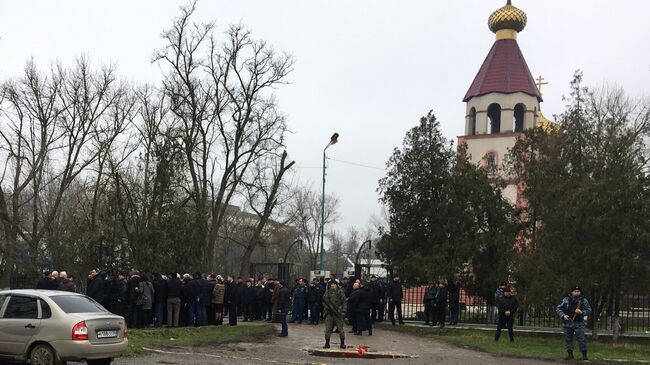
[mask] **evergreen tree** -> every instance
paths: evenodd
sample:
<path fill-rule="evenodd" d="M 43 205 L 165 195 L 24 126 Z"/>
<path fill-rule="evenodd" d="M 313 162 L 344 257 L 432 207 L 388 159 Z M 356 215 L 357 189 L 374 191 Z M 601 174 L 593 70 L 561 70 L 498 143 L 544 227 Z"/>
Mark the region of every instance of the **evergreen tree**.
<path fill-rule="evenodd" d="M 491 288 L 497 280 L 496 275 L 502 280 L 506 274 L 508 258 L 514 246 L 515 228 L 512 209 L 501 195 L 501 188 L 498 181 L 489 181 L 486 170 L 471 163 L 463 145 L 458 151 L 441 134 L 439 123 L 431 111 L 427 116 L 420 119 L 419 125 L 407 132 L 401 149 L 396 148 L 387 163 L 388 173 L 379 183 L 382 202 L 388 207 L 390 230 L 385 233 L 379 247 L 381 257 L 412 282 L 423 282 L 438 277 L 448 277 L 459 275 L 475 284 L 479 281 L 492 281 Z"/>
<path fill-rule="evenodd" d="M 582 283 L 595 306 L 594 319 L 604 310 L 615 317 L 621 309 L 624 295 L 647 285 L 649 274 L 650 244 L 650 206 L 647 162 L 648 152 L 645 142 L 650 130 L 650 110 L 644 101 L 630 99 L 619 89 L 604 89 L 594 93 L 582 86 L 582 73 L 577 72 L 571 84 L 571 94 L 566 112 L 561 115 L 559 129 L 550 133 L 540 129 L 527 131 L 525 137 L 519 141 L 510 155 L 510 172 L 519 172 L 526 183 L 525 196 L 528 202 L 525 213 L 529 243 L 524 245 L 518 264 L 519 278 L 531 301 L 553 303 L 564 293 L 569 285 Z"/>

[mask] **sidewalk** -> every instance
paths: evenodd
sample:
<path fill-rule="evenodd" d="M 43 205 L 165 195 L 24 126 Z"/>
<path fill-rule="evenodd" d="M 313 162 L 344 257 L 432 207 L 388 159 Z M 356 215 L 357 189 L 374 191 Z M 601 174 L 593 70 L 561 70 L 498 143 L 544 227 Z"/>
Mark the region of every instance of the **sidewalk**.
<path fill-rule="evenodd" d="M 563 334 L 561 327 L 554 328 L 542 327 L 526 327 L 514 326 L 515 332 L 524 333 L 555 334 Z M 457 325 L 452 326 L 446 325 L 445 328 L 462 329 L 469 329 L 485 331 L 495 331 L 496 327 L 496 324 L 492 326 L 485 324 L 460 323 Z M 620 338 L 646 338 L 650 339 L 650 333 L 633 332 L 635 333 L 624 333 L 620 334 Z M 406 325 L 416 327 L 427 328 L 431 327 L 425 325 L 419 321 L 413 321 L 405 320 Z M 608 331 L 598 330 L 598 337 L 612 337 L 613 335 L 612 331 Z M 592 333 L 590 329 L 585 329 L 586 336 L 591 336 Z M 432 327 L 436 329 L 440 327 Z"/>

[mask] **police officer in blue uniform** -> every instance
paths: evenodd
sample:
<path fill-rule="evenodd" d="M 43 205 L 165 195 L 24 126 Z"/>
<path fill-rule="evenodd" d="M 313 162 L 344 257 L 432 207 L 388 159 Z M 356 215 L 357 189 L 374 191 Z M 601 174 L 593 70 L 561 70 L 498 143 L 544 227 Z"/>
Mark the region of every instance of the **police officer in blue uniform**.
<path fill-rule="evenodd" d="M 565 337 L 565 343 L 567 354 L 567 360 L 574 360 L 573 351 L 573 335 L 577 338 L 579 344 L 579 348 L 582 354 L 583 361 L 588 361 L 586 340 L 584 332 L 584 320 L 593 312 L 588 300 L 584 297 L 582 287 L 576 285 L 571 288 L 569 296 L 565 297 L 561 303 L 557 306 L 556 311 L 557 315 L 563 320 L 563 330 Z"/>

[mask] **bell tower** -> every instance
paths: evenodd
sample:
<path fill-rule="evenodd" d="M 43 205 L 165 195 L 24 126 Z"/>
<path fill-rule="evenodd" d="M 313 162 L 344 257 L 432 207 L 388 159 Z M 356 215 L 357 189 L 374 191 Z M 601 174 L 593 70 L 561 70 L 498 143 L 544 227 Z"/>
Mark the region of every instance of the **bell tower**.
<path fill-rule="evenodd" d="M 527 22 L 527 16 L 525 12 L 512 5 L 511 0 L 508 0 L 506 5 L 492 13 L 488 20 L 489 29 L 496 34 L 496 40 L 463 99 L 466 104 L 465 134 L 458 137 L 460 144 L 466 144 L 468 152 L 476 163 L 484 165 L 492 176 L 505 178 L 508 183 L 503 195 L 514 204 L 517 199 L 516 181 L 507 177 L 502 169 L 502 161 L 524 130 L 537 126 L 537 118 L 542 98 L 517 42 L 517 35 L 524 30 Z"/>

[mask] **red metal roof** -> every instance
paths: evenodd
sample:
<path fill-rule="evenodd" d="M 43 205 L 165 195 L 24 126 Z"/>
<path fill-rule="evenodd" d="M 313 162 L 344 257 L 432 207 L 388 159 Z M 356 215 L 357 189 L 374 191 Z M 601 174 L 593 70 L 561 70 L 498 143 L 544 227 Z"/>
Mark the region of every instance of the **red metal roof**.
<path fill-rule="evenodd" d="M 523 55 L 515 39 L 502 39 L 495 42 L 463 100 L 465 103 L 472 98 L 494 92 L 505 93 L 509 93 L 522 92 L 537 97 L 539 101 L 542 101 L 542 97 L 531 74 Z"/>

